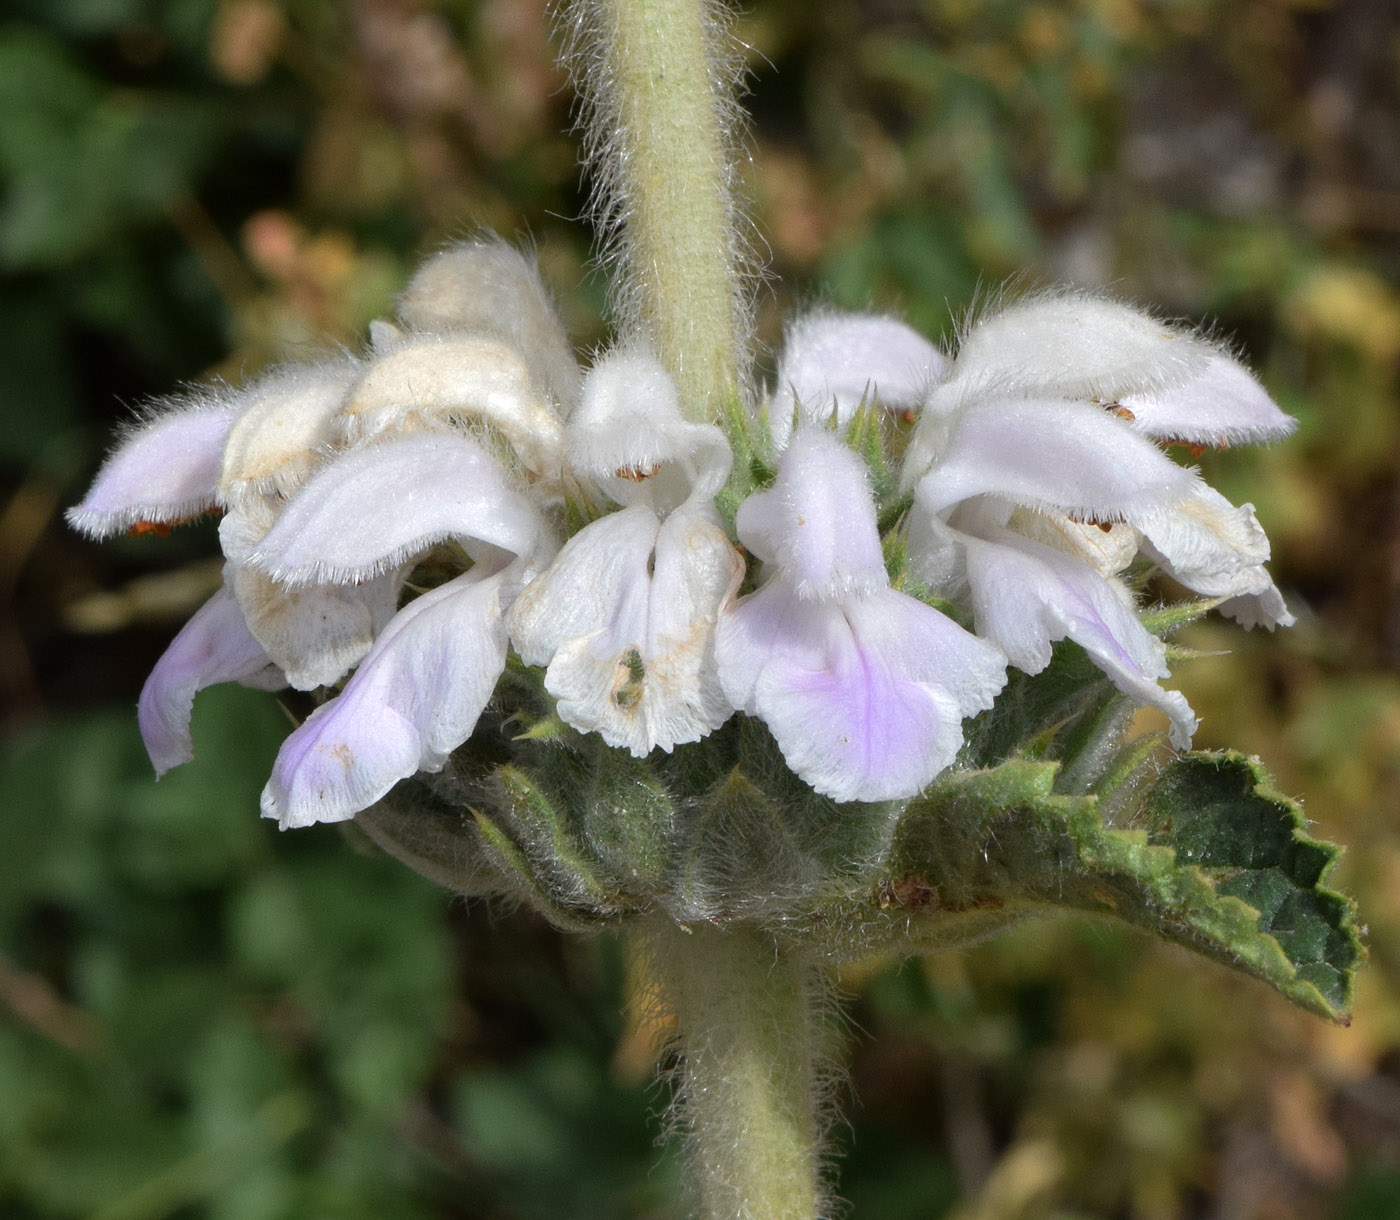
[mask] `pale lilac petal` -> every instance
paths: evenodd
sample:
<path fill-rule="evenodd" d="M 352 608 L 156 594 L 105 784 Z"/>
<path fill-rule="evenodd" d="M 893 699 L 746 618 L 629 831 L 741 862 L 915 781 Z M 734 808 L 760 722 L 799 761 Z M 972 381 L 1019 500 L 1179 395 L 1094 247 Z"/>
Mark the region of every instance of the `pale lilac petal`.
<path fill-rule="evenodd" d="M 1133 426 L 1153 437 L 1218 447 L 1236 443 L 1248 443 L 1281 439 L 1293 433 L 1297 422 L 1276 405 L 1262 385 L 1237 361 L 1224 352 L 1215 351 L 1200 374 L 1183 383 L 1152 392 L 1121 396 L 1119 404 L 1133 413 Z"/>
<path fill-rule="evenodd" d="M 1202 485 L 1192 496 L 1133 521 L 1143 535 L 1143 551 L 1177 581 L 1202 596 L 1225 599 L 1232 612 L 1250 620 L 1249 625 L 1291 625 L 1293 621 L 1264 566 L 1270 555 L 1270 545 L 1249 504 L 1236 507 L 1214 490 Z"/>
<path fill-rule="evenodd" d="M 1200 337 L 1165 325 L 1144 312 L 1106 298 L 1080 293 L 1055 292 L 1028 297 L 977 321 L 962 337 L 947 386 L 962 392 L 972 387 L 997 387 L 1002 397 L 1020 395 L 1114 402 L 1129 394 L 1152 392 L 1182 385 L 1202 373 L 1217 349 Z"/>
<path fill-rule="evenodd" d="M 143 687 L 138 703 L 138 721 L 145 746 L 158 776 L 193 758 L 190 724 L 194 698 L 199 691 L 216 684 L 235 681 L 269 688 L 284 685 L 261 646 L 253 639 L 229 590 L 221 588 L 191 617 L 156 664 Z"/>
<path fill-rule="evenodd" d="M 221 458 L 229 432 L 244 403 L 234 391 L 200 392 L 172 405 L 130 431 L 107 458 L 82 504 L 68 510 L 65 517 L 74 528 L 100 539 L 143 523 L 172 524 L 209 510 L 216 505 Z"/>
<path fill-rule="evenodd" d="M 340 695 L 317 710 L 285 741 L 262 799 L 263 815 L 278 820 L 283 829 L 348 819 L 386 794 L 398 781 L 421 771 L 439 771 L 452 751 L 469 737 L 504 667 L 507 640 L 500 607 L 505 572 L 478 578 L 475 570 L 416 599 L 396 615 Z"/>
<path fill-rule="evenodd" d="M 472 538 L 519 556 L 530 552 L 541 538 L 542 524 L 536 509 L 509 485 L 499 465 L 470 438 L 442 433 L 422 433 L 365 445 L 348 452 L 317 473 L 281 513 L 264 538 L 246 556 L 247 563 L 282 582 L 327 584 L 355 582 L 396 567 L 447 538 Z"/>
<path fill-rule="evenodd" d="M 851 599 L 843 609 L 863 650 L 881 656 L 888 667 L 909 681 L 934 684 L 952 696 L 962 718 L 991 707 L 1006 681 L 1006 658 L 997 647 L 966 630 L 938 610 L 898 591 L 887 589 L 865 597 Z"/>
<path fill-rule="evenodd" d="M 363 364 L 346 355 L 311 364 L 295 365 L 274 370 L 246 387 L 239 397 L 245 407 L 230 431 L 223 452 L 220 477 L 221 499 L 226 503 L 271 495 L 290 496 L 323 459 L 323 451 L 332 439 L 331 423 L 343 405 L 349 386 L 363 370 Z"/>
<path fill-rule="evenodd" d="M 651 511 L 637 505 L 590 524 L 566 544 L 549 569 L 528 585 L 514 602 L 509 617 L 512 641 L 527 664 L 547 665 L 546 688 L 557 698 L 560 717 L 581 731 L 597 731 L 608 744 L 628 749 L 637 756 L 702 738 L 733 712 L 719 685 L 713 662 L 713 632 L 720 610 L 742 580 L 743 562 L 721 529 L 697 512 L 677 512 L 661 525 Z"/>
<path fill-rule="evenodd" d="M 1171 738 L 1177 748 L 1188 749 L 1197 721 L 1182 695 L 1158 687 L 1157 679 L 1168 676 L 1164 645 L 1141 625 L 1125 589 L 1067 555 L 1005 530 L 987 539 L 965 538 L 966 561 L 977 633 L 1003 650 L 1013 665 L 1033 675 L 1050 663 L 1053 642 L 1067 637 L 1082 646 L 1094 662 L 1121 691 L 1139 703 L 1160 707 L 1172 721 Z"/>
<path fill-rule="evenodd" d="M 1196 475 L 1162 454 L 1152 442 L 1099 407 L 1083 403 L 1037 399 L 1005 400 L 992 398 L 969 404 L 950 422 L 937 455 L 911 454 L 914 464 L 928 469 L 917 485 L 918 502 L 932 515 L 973 496 L 990 495 L 1031 508 L 1111 521 L 1186 496 L 1199 483 Z M 926 412 L 919 428 L 934 419 Z"/>
<path fill-rule="evenodd" d="M 762 560 L 775 562 L 800 596 L 823 599 L 879 589 L 888 583 L 878 531 L 874 504 L 863 463 L 844 443 L 826 431 L 809 430 L 797 433 L 783 455 L 776 481 L 769 490 L 749 496 L 737 511 L 736 528 L 741 540 Z"/>
<path fill-rule="evenodd" d="M 591 367 L 584 380 L 580 403 L 567 428 L 568 457 L 574 470 L 597 481 L 612 500 L 624 505 L 644 502 L 664 512 L 693 496 L 698 501 L 711 500 L 724 485 L 732 464 L 732 453 L 723 432 L 714 425 L 689 422 L 683 415 L 674 383 L 656 358 L 645 351 L 624 348 L 606 355 Z"/>
<path fill-rule="evenodd" d="M 558 478 L 563 459 L 562 424 L 545 390 L 538 385 L 526 357 L 513 346 L 486 335 L 444 336 L 418 335 L 377 359 L 353 388 L 337 424 L 346 443 L 357 444 L 384 434 L 422 429 L 439 430 L 456 425 L 492 430 L 505 439 L 511 451 L 527 469 L 548 479 Z"/>
<path fill-rule="evenodd" d="M 398 302 L 399 316 L 411 330 L 445 333 L 458 332 L 489 334 L 505 340 L 526 357 L 534 374 L 566 414 L 578 397 L 580 374 L 564 329 L 533 259 L 514 247 L 496 238 L 479 238 L 455 243 L 429 259 L 418 269 Z"/>
<path fill-rule="evenodd" d="M 787 328 L 777 371 L 777 385 L 767 407 L 775 441 L 783 447 L 791 434 L 795 408 L 808 423 L 826 423 L 834 413 L 839 428 L 846 425 L 867 396 L 891 411 L 916 408 L 929 388 L 945 371 L 946 359 L 932 343 L 902 321 L 881 315 L 816 311 L 796 320 Z"/>
<path fill-rule="evenodd" d="M 1004 658 L 932 608 L 889 589 L 835 603 L 801 598 L 785 580 L 774 580 L 727 610 L 717 633 L 716 656 L 725 693 L 741 710 L 765 720 L 791 769 L 818 792 L 840 801 L 898 800 L 916 795 L 955 758 L 961 745 L 963 716 L 989 706 L 1005 681 Z"/>

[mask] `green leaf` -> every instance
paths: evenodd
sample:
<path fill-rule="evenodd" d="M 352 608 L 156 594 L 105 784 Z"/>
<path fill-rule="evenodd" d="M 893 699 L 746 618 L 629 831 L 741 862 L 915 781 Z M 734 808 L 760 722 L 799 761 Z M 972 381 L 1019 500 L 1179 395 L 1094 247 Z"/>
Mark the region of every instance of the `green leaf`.
<path fill-rule="evenodd" d="M 1341 853 L 1340 847 L 1310 838 L 1304 831 L 1306 823 L 1298 803 L 1275 792 L 1260 761 L 1234 752 L 1219 754 L 1191 754 L 1178 759 L 1155 786 L 1147 804 L 1150 841 L 1174 846 L 1179 859 L 1197 864 L 1216 880 L 1220 892 L 1244 901 L 1259 913 L 1258 926 L 1281 946 L 1302 985 L 1312 985 L 1330 1008 L 1344 1013 L 1350 1002 L 1352 973 L 1363 957 L 1349 899 L 1322 886 Z"/>
<path fill-rule="evenodd" d="M 1322 885 L 1340 850 L 1307 837 L 1299 806 L 1274 792 L 1259 762 L 1236 754 L 1189 754 L 1174 760 L 1140 801 L 1138 817 L 1108 826 L 1096 794 L 1057 794 L 1058 763 L 1022 760 L 948 778 L 911 806 L 901 821 L 877 898 L 886 912 L 895 907 L 913 939 L 921 938 L 919 924 L 974 910 L 1014 913 L 1065 907 L 1114 917 L 1262 979 L 1303 1008 L 1345 1022 L 1354 970 L 1363 956 L 1350 902 Z"/>

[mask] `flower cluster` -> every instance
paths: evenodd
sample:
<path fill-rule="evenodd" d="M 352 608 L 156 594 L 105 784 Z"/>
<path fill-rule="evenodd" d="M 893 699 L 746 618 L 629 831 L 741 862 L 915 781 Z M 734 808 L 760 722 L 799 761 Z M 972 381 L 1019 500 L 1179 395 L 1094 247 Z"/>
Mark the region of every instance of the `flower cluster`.
<path fill-rule="evenodd" d="M 1248 625 L 1292 622 L 1264 566 L 1269 546 L 1248 505 L 1236 509 L 1162 449 L 1281 438 L 1293 423 L 1222 346 L 1100 297 L 1062 293 L 1028 297 L 970 326 L 951 359 L 896 319 L 818 311 L 790 326 L 771 394 L 740 426 L 753 461 L 733 480 L 733 436 L 688 416 L 655 351 L 624 343 L 581 370 L 532 263 L 508 245 L 477 240 L 431 258 L 406 289 L 395 322 L 375 323 L 368 351 L 275 370 L 246 386 L 208 388 L 154 409 L 120 443 L 69 520 L 91 536 L 163 527 L 210 510 L 222 511 L 223 587 L 178 634 L 141 692 L 139 725 L 158 773 L 188 760 L 194 695 L 219 681 L 320 691 L 328 697 L 286 740 L 263 795 L 263 811 L 286 827 L 352 818 L 412 774 L 438 771 L 474 732 L 513 654 L 538 673 L 562 723 L 639 757 L 702 740 L 737 713 L 763 721 L 793 773 L 834 801 L 894 801 L 918 795 L 959 754 L 965 718 L 992 707 L 1012 665 L 1032 675 L 1047 666 L 1055 641 L 1073 639 L 1132 701 L 1162 708 L 1177 746 L 1188 745 L 1196 720 L 1181 694 L 1164 690 L 1166 647 L 1142 626 L 1123 572 L 1143 558 Z M 898 518 L 882 537 L 872 476 L 845 435 L 856 418 L 880 421 L 903 448 Z"/>

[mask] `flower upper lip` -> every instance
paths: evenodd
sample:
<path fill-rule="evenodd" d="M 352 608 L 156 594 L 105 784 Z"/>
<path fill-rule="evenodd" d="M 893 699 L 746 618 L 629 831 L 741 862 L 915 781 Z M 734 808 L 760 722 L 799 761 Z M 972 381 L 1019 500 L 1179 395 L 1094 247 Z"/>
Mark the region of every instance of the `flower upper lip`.
<path fill-rule="evenodd" d="M 946 359 L 934 344 L 902 321 L 882 315 L 845 313 L 819 308 L 798 318 L 786 327 L 774 391 L 766 408 L 777 447 L 785 447 L 796 418 L 813 425 L 831 420 L 844 428 L 862 402 L 875 398 L 890 410 L 915 409 L 946 372 Z"/>

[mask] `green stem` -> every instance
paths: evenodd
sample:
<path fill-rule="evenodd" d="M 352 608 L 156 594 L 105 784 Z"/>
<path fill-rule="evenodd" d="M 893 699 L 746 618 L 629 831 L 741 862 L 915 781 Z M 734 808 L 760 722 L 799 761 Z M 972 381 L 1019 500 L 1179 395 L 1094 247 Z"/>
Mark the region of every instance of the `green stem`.
<path fill-rule="evenodd" d="M 820 1152 L 825 983 L 817 964 L 806 954 L 779 945 L 770 935 L 747 925 L 679 927 L 665 918 L 653 921 L 648 948 L 660 1002 L 675 1018 L 678 1118 L 687 1143 L 698 1197 L 697 1220 L 814 1220 L 822 1211 Z"/>
<path fill-rule="evenodd" d="M 737 120 L 732 65 L 721 47 L 727 15 L 719 0 L 579 0 L 572 63 L 586 102 L 586 144 L 596 177 L 600 219 L 613 232 L 622 266 L 618 298 L 622 324 L 636 326 L 649 336 L 679 388 L 684 409 L 693 420 L 718 421 L 738 386 L 744 303 L 736 267 L 739 252 L 732 187 L 734 163 L 727 132 Z"/>

